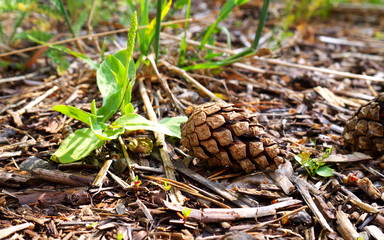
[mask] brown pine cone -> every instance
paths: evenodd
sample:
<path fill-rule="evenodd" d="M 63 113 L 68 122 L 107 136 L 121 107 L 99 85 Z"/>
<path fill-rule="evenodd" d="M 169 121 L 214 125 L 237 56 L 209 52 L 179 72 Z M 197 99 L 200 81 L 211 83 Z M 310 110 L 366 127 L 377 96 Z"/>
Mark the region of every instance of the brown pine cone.
<path fill-rule="evenodd" d="M 182 136 L 181 143 L 184 148 L 188 149 L 190 154 L 200 159 L 207 160 L 210 166 L 234 167 L 239 164 L 244 171 L 250 172 L 256 169 L 263 170 L 274 170 L 279 165 L 284 162 L 284 152 L 278 147 L 276 142 L 265 135 L 264 127 L 250 118 L 242 109 L 233 106 L 233 104 L 221 103 L 206 103 L 194 108 L 188 108 L 187 111 L 188 118 L 187 122 L 181 125 L 181 134 Z"/>
<path fill-rule="evenodd" d="M 371 101 L 367 104 L 359 108 L 347 122 L 343 134 L 345 141 L 346 146 L 350 147 L 353 151 L 357 151 L 365 153 L 373 156 L 377 156 L 384 153 L 384 95 L 381 95 Z"/>

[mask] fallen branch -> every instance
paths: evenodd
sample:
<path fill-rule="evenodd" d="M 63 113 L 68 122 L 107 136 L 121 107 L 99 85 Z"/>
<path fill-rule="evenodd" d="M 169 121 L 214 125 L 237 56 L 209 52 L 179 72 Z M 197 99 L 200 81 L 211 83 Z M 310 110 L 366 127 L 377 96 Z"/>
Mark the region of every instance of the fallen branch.
<path fill-rule="evenodd" d="M 245 218 L 253 218 L 253 219 L 261 217 L 275 215 L 277 210 L 283 208 L 302 203 L 300 200 L 290 200 L 286 201 L 273 204 L 267 206 L 251 208 L 234 208 L 230 209 L 214 208 L 208 208 L 200 210 L 192 209 L 190 214 L 187 218 L 196 221 L 206 223 L 218 222 L 239 220 Z M 170 202 L 164 201 L 165 206 L 172 210 L 177 211 L 181 211 L 185 208 L 182 206 L 174 205 Z"/>

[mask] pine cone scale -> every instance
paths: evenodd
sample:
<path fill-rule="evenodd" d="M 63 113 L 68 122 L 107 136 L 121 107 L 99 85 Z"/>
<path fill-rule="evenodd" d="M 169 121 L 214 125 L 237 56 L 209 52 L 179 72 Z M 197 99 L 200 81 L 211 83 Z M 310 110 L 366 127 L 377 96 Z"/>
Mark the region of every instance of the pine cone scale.
<path fill-rule="evenodd" d="M 264 127 L 256 121 L 252 119 L 241 109 L 230 104 L 216 103 L 206 103 L 194 109 L 190 108 L 185 112 L 189 115 L 188 121 L 181 126 L 182 130 L 182 134 L 181 145 L 192 155 L 196 157 L 208 161 L 209 166 L 215 166 L 230 167 L 239 166 L 248 173 L 256 169 L 265 170 L 273 170 L 279 165 L 284 162 L 284 151 L 280 150 L 275 141 L 265 136 Z"/>
<path fill-rule="evenodd" d="M 384 94 L 382 94 L 357 110 L 346 123 L 346 125 L 343 134 L 345 141 L 346 146 L 351 148 L 352 151 L 358 151 L 375 156 L 379 155 L 384 153 Z"/>

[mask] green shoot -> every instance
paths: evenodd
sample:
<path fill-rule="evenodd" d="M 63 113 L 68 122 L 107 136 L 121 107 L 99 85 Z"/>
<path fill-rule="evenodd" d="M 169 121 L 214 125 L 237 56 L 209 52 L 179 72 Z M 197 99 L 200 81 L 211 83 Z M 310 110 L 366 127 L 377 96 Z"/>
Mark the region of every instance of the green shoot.
<path fill-rule="evenodd" d="M 329 177 L 333 176 L 333 169 L 326 165 L 324 161 L 325 159 L 329 157 L 332 152 L 333 148 L 329 148 L 325 150 L 325 151 L 321 156 L 320 158 L 313 158 L 311 157 L 311 153 L 307 152 L 303 152 L 298 155 L 294 156 L 295 160 L 301 164 L 309 174 L 312 177 L 318 175 L 322 177 Z"/>
<path fill-rule="evenodd" d="M 181 215 L 180 212 L 177 212 L 177 215 L 182 218 L 184 224 L 186 224 L 187 220 L 187 219 L 191 213 L 192 209 L 185 207 L 184 206 L 184 210 L 183 208 Z"/>
<path fill-rule="evenodd" d="M 239 53 L 221 61 L 204 63 L 198 64 L 191 66 L 185 67 L 184 70 L 189 71 L 187 70 L 202 69 L 212 69 L 217 68 L 231 64 L 237 62 L 243 58 L 254 54 L 258 47 L 260 38 L 262 34 L 262 31 L 264 27 L 269 7 L 270 0 L 264 0 L 260 18 L 254 39 L 251 47 Z M 232 10 L 235 6 L 243 4 L 248 1 L 227 1 L 224 5 L 215 24 L 211 25 L 204 37 L 200 45 L 201 49 L 208 40 L 210 35 L 206 35 L 209 33 L 211 34 L 214 28 L 216 28 L 217 23 L 216 22 L 223 17 L 227 17 L 230 12 L 226 12 Z M 221 13 L 223 16 L 219 17 Z"/>
<path fill-rule="evenodd" d="M 184 63 L 186 56 L 186 51 L 187 45 L 186 43 L 187 31 L 189 24 L 189 22 L 186 22 L 184 25 L 184 35 L 181 42 L 180 47 L 180 53 L 178 63 L 178 65 L 182 65 Z M 186 14 L 185 18 L 188 19 L 190 18 L 191 4 L 191 0 L 188 0 Z"/>
<path fill-rule="evenodd" d="M 226 1 L 221 10 L 218 17 L 214 23 L 208 28 L 202 40 L 200 45 L 200 49 L 202 49 L 209 39 L 217 27 L 217 26 L 222 20 L 226 19 L 236 6 L 239 6 L 248 2 L 250 0 L 228 0 L 230 1 Z"/>
<path fill-rule="evenodd" d="M 97 70 L 97 85 L 103 99 L 102 106 L 98 109 L 94 100 L 91 105 L 91 113 L 82 110 L 71 106 L 57 105 L 53 109 L 85 123 L 89 127 L 78 130 L 66 138 L 50 159 L 63 163 L 70 163 L 81 159 L 87 156 L 94 150 L 102 146 L 107 141 L 116 139 L 126 131 L 147 130 L 159 132 L 171 136 L 180 137 L 180 131 L 179 127 L 180 123 L 186 121 L 186 117 L 179 117 L 171 119 L 163 119 L 162 122 L 154 122 L 132 112 L 134 111 L 131 101 L 132 88 L 135 80 L 136 74 L 135 64 L 132 57 L 135 41 L 137 26 L 137 22 L 136 13 L 132 13 L 131 28 L 128 33 L 127 49 L 118 52 L 112 55 L 108 55 Z M 123 115 L 111 123 L 107 122 L 120 110 Z"/>
<path fill-rule="evenodd" d="M 172 186 L 168 184 L 168 181 L 164 181 L 164 186 L 163 187 L 165 191 L 169 191 L 170 190 Z"/>
<path fill-rule="evenodd" d="M 139 178 L 137 174 L 134 179 L 135 193 L 136 196 L 138 193 L 139 187 L 142 183 L 140 179 L 139 181 Z"/>
<path fill-rule="evenodd" d="M 154 42 L 155 60 L 156 64 L 157 64 L 159 56 L 159 48 L 161 25 L 160 27 L 161 20 L 161 16 L 162 6 L 163 1 L 162 0 L 158 0 L 157 3 L 156 19 L 155 30 Z"/>
<path fill-rule="evenodd" d="M 61 14 L 63 15 L 67 25 L 69 29 L 73 36 L 74 37 L 76 37 L 76 34 L 74 29 L 73 29 L 69 15 L 63 4 L 62 0 L 53 0 L 54 5 L 55 5 Z"/>

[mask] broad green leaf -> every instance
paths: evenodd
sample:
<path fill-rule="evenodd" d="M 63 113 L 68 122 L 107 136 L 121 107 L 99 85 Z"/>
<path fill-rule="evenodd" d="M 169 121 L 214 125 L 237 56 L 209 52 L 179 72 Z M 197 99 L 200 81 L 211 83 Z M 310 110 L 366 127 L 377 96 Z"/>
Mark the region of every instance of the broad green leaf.
<path fill-rule="evenodd" d="M 124 134 L 125 130 L 124 128 L 107 128 L 104 132 L 104 133 L 110 140 L 117 139 L 120 135 Z"/>
<path fill-rule="evenodd" d="M 69 163 L 77 161 L 87 156 L 94 150 L 102 146 L 105 141 L 98 139 L 96 135 L 88 128 L 85 128 L 78 130 L 67 137 L 61 144 L 57 151 L 52 155 L 51 160 L 57 162 L 65 163 Z"/>
<path fill-rule="evenodd" d="M 133 59 L 132 59 L 129 64 L 128 69 L 128 81 L 126 86 L 125 87 L 125 93 L 123 101 L 121 108 L 123 115 L 128 113 L 132 113 L 134 110 L 132 103 L 131 105 L 132 89 L 135 83 L 136 73 L 136 69 L 135 64 Z"/>
<path fill-rule="evenodd" d="M 178 137 L 169 129 L 165 125 L 155 122 L 151 121 L 137 114 L 133 113 L 129 113 L 119 118 L 114 122 L 112 123 L 112 127 L 122 127 L 126 130 L 132 131 L 141 130 L 148 130 L 157 132 L 165 134 L 171 136 L 173 136 Z"/>
<path fill-rule="evenodd" d="M 133 111 L 133 107 L 130 102 L 131 102 L 131 97 L 132 89 L 135 83 L 136 74 L 136 70 L 135 63 L 132 58 L 128 63 L 128 60 L 130 60 L 126 58 L 127 54 L 126 51 L 121 51 L 113 55 L 118 59 L 119 59 L 122 64 L 126 65 L 128 64 L 127 78 L 126 79 L 123 83 L 121 87 L 123 90 L 125 88 L 123 101 L 121 105 L 121 110 L 123 114 L 123 115 L 127 113 L 132 113 Z"/>
<path fill-rule="evenodd" d="M 97 84 L 100 92 L 103 98 L 103 105 L 111 95 L 119 91 L 122 83 L 126 78 L 124 75 L 125 73 L 125 63 L 122 63 L 116 56 L 120 54 L 125 54 L 127 50 L 123 50 L 118 52 L 113 55 L 108 55 L 97 71 Z"/>
<path fill-rule="evenodd" d="M 93 114 L 89 113 L 77 108 L 72 106 L 61 105 L 57 105 L 52 108 L 52 109 L 56 111 L 60 112 L 68 116 L 83 122 L 90 126 L 90 124 L 89 119 L 92 118 L 96 119 L 96 118 L 100 117 Z"/>
<path fill-rule="evenodd" d="M 124 91 L 123 90 L 127 81 L 126 76 L 126 70 L 123 63 L 117 58 L 114 56 L 121 54 L 125 54 L 126 50 L 123 50 L 113 55 L 108 55 L 105 60 L 97 71 L 97 84 L 103 98 L 103 103 L 102 107 L 98 111 L 98 115 L 103 115 L 102 121 L 104 122 L 108 120 L 112 115 L 116 113 L 121 105 L 123 98 Z"/>
<path fill-rule="evenodd" d="M 333 176 L 333 169 L 327 166 L 323 166 L 319 167 L 316 171 L 316 175 L 317 174 L 320 176 L 325 177 L 329 177 Z"/>
<path fill-rule="evenodd" d="M 104 134 L 102 126 L 94 119 L 90 118 L 89 120 L 90 124 L 90 127 L 92 131 L 100 140 L 104 140 L 105 141 L 110 140 L 106 134 Z"/>
<path fill-rule="evenodd" d="M 177 136 L 175 137 L 181 138 L 181 135 L 180 124 L 186 122 L 188 118 L 185 116 L 177 116 L 179 117 L 165 118 L 159 121 L 159 123 L 167 127 L 173 134 L 172 136 Z"/>

